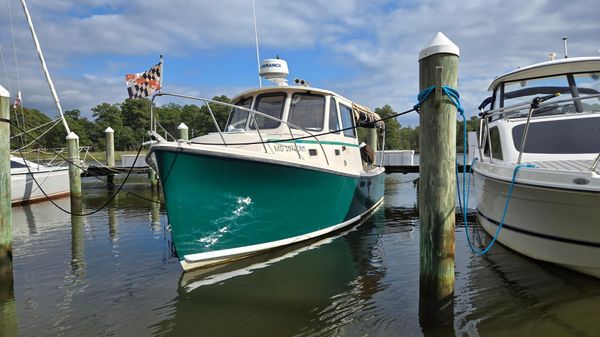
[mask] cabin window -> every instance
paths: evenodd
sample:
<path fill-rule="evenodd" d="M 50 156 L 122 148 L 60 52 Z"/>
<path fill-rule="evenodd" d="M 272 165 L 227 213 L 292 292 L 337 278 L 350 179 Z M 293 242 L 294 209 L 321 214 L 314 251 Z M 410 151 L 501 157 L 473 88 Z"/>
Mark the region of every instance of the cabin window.
<path fill-rule="evenodd" d="M 291 100 L 288 119 L 288 122 L 294 125 L 308 130 L 319 131 L 323 129 L 325 105 L 325 98 L 320 95 L 301 93 L 294 93 Z"/>
<path fill-rule="evenodd" d="M 349 107 L 343 104 L 339 104 L 339 109 L 341 117 L 342 124 L 342 128 L 348 130 L 344 130 L 344 135 L 348 137 L 351 137 L 356 138 L 356 131 L 354 127 L 354 120 L 353 115 L 352 108 Z M 349 128 L 351 129 L 346 129 Z"/>
<path fill-rule="evenodd" d="M 229 118 L 226 129 L 228 131 L 242 130 L 245 129 L 247 120 L 248 118 L 249 112 L 244 110 L 235 108 L 236 109 L 232 109 L 231 113 L 229 114 Z M 252 102 L 252 97 L 247 97 L 249 98 L 242 99 L 235 104 L 235 105 L 246 108 L 250 109 Z"/>
<path fill-rule="evenodd" d="M 283 112 L 285 101 L 287 95 L 284 93 L 274 93 L 270 94 L 264 94 L 257 97 L 254 110 L 276 118 L 281 119 Z M 257 114 L 255 116 L 256 123 L 259 129 L 264 129 L 277 128 L 281 124 L 279 121 Z M 251 128 L 255 128 L 255 127 L 253 122 Z"/>
<path fill-rule="evenodd" d="M 496 159 L 501 160 L 503 159 L 501 142 L 500 139 L 500 135 L 498 127 L 491 127 L 489 130 L 489 140 L 486 135 L 486 141 L 484 141 L 484 153 L 486 156 L 490 156 L 490 144 L 487 143 L 491 140 L 492 158 Z"/>
<path fill-rule="evenodd" d="M 589 73 L 573 74 L 574 80 L 577 89 L 577 94 L 581 97 L 600 94 L 600 71 L 595 73 Z M 582 110 L 584 112 L 591 112 L 600 111 L 600 98 L 589 99 L 581 100 Z"/>
<path fill-rule="evenodd" d="M 600 133 L 600 118 L 582 118 L 548 121 L 532 122 L 529 127 L 524 152 L 529 153 L 552 154 L 572 154 L 595 153 L 600 152 L 600 143 L 598 140 Z M 518 152 L 521 148 L 521 139 L 526 124 L 521 124 L 512 128 L 513 143 Z"/>
<path fill-rule="evenodd" d="M 11 165 L 10 164 L 11 169 L 14 168 L 23 168 L 28 167 L 24 164 L 16 161 L 12 161 L 12 160 L 10 161 Z"/>
<path fill-rule="evenodd" d="M 340 129 L 339 122 L 337 107 L 334 97 L 330 97 L 329 114 L 329 130 L 332 131 L 337 131 Z"/>

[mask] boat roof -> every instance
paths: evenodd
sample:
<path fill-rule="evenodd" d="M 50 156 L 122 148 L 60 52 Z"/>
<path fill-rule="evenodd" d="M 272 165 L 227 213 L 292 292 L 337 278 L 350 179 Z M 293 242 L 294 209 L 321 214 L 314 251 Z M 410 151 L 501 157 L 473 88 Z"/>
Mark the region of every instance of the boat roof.
<path fill-rule="evenodd" d="M 600 71 L 600 57 L 574 57 L 548 61 L 535 64 L 514 70 L 496 78 L 490 85 L 488 89 L 490 92 L 502 82 L 510 82 L 534 78 L 554 76 L 568 73 L 589 72 Z"/>
<path fill-rule="evenodd" d="M 232 100 L 234 102 L 242 98 L 259 94 L 284 91 L 289 92 L 298 92 L 313 93 L 325 95 L 329 95 L 341 98 L 352 103 L 352 108 L 357 125 L 372 127 L 383 128 L 384 124 L 379 115 L 363 105 L 358 104 L 347 98 L 329 90 L 305 86 L 270 86 L 268 87 L 256 88 L 245 91 L 234 97 Z"/>
<path fill-rule="evenodd" d="M 232 101 L 236 101 L 238 99 L 243 97 L 257 94 L 273 92 L 290 91 L 303 91 L 309 93 L 317 93 L 326 95 L 330 95 L 340 97 L 346 100 L 352 101 L 334 92 L 329 90 L 311 87 L 303 86 L 267 86 L 269 87 L 256 88 L 245 91 L 239 94 L 232 99 Z"/>

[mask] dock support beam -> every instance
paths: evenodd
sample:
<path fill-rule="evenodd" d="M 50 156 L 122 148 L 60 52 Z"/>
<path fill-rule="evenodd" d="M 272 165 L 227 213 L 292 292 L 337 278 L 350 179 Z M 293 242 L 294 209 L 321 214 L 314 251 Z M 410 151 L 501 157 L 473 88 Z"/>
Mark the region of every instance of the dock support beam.
<path fill-rule="evenodd" d="M 11 194 L 10 157 L 10 113 L 9 108 L 10 102 L 10 94 L 4 87 L 0 86 L 0 277 L 5 273 L 12 275 L 12 223 Z"/>
<path fill-rule="evenodd" d="M 111 127 L 107 127 L 104 132 L 105 132 L 106 154 L 106 166 L 110 168 L 115 166 L 114 138 L 114 131 Z M 114 174 L 107 174 L 107 182 L 108 188 L 112 188 L 114 186 L 113 181 L 114 183 Z"/>
<path fill-rule="evenodd" d="M 187 140 L 189 140 L 188 132 L 189 128 L 188 127 L 185 123 L 181 122 L 178 126 L 177 128 L 178 134 L 178 139 Z"/>
<path fill-rule="evenodd" d="M 436 88 L 438 95 L 433 94 L 421 104 L 420 115 L 420 182 L 419 206 L 420 228 L 420 288 L 419 315 L 422 325 L 431 326 L 453 324 L 454 273 L 455 209 L 456 184 L 455 179 L 456 161 L 456 109 L 448 98 L 441 95 L 441 88 Z M 457 76 L 459 48 L 442 33 L 438 33 L 431 42 L 419 53 L 419 89 L 423 90 L 434 85 L 445 85 L 457 88 Z"/>
<path fill-rule="evenodd" d="M 69 165 L 69 179 L 70 185 L 71 201 L 81 198 L 82 195 L 81 190 L 81 172 L 80 168 L 81 164 L 79 153 L 79 138 L 73 131 L 66 137 L 67 145 L 67 154 Z"/>

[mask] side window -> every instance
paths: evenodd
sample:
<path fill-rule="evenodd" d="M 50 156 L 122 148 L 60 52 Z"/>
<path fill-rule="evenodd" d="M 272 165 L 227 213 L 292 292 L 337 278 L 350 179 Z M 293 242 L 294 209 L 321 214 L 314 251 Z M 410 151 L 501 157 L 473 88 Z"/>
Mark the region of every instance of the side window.
<path fill-rule="evenodd" d="M 352 108 L 340 103 L 339 105 L 339 109 L 341 117 L 342 123 L 342 129 L 351 128 L 347 130 L 344 130 L 344 135 L 348 137 L 351 137 L 356 138 L 356 129 L 350 127 L 354 127 L 354 120 L 353 115 Z"/>
<path fill-rule="evenodd" d="M 334 98 L 332 97 L 330 98 L 329 113 L 329 130 L 331 131 L 335 131 L 340 129 L 339 122 L 337 106 Z"/>
<path fill-rule="evenodd" d="M 281 119 L 283 112 L 286 97 L 286 93 L 276 93 L 272 94 L 264 94 L 257 97 L 254 110 L 258 111 L 273 117 Z M 256 115 L 255 118 L 259 129 L 263 129 L 276 128 L 281 124 L 280 122 L 260 115 Z M 254 124 L 250 127 L 255 128 Z"/>
<path fill-rule="evenodd" d="M 485 145 L 484 154 L 485 154 L 489 156 L 489 146 L 487 142 L 491 140 L 492 156 L 495 160 L 496 159 L 502 160 L 503 158 L 499 131 L 498 127 L 491 127 L 489 131 L 489 132 L 490 137 L 484 141 L 484 147 Z"/>
<path fill-rule="evenodd" d="M 228 131 L 232 131 L 236 130 L 245 129 L 246 125 L 247 117 L 248 119 L 249 112 L 244 110 L 238 109 L 232 109 L 231 114 L 230 112 L 229 118 L 226 129 Z M 249 98 L 242 99 L 235 104 L 235 105 L 246 108 L 250 108 L 252 101 L 252 97 L 247 97 Z"/>
<path fill-rule="evenodd" d="M 288 119 L 288 122 L 308 130 L 321 131 L 323 128 L 325 111 L 325 99 L 323 96 L 319 95 L 300 93 L 294 93 L 291 100 Z"/>

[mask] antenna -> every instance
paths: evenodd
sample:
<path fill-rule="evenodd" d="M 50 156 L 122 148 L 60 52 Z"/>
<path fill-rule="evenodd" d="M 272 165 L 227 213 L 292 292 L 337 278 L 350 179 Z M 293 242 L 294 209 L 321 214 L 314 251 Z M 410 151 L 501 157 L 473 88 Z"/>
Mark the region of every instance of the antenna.
<path fill-rule="evenodd" d="M 254 27 L 255 36 L 256 54 L 257 64 L 259 75 L 258 77 L 259 81 L 259 87 L 262 88 L 262 80 L 260 74 L 260 69 L 261 71 L 260 64 L 259 48 L 257 27 L 255 9 L 255 4 L 254 0 L 252 2 L 253 15 Z"/>
<path fill-rule="evenodd" d="M 564 58 L 568 58 L 568 54 L 567 43 L 568 37 L 563 37 L 562 39 L 564 43 L 564 56 L 565 54 Z"/>
<path fill-rule="evenodd" d="M 32 20 L 25 2 L 25 0 L 20 0 L 32 35 L 38 56 L 39 58 L 53 98 L 54 98 L 55 104 L 60 115 L 64 126 L 69 135 L 71 131 L 65 118 L 63 112 L 58 95 L 57 94 L 52 80 L 49 73 L 37 36 L 35 30 L 33 26 Z"/>

